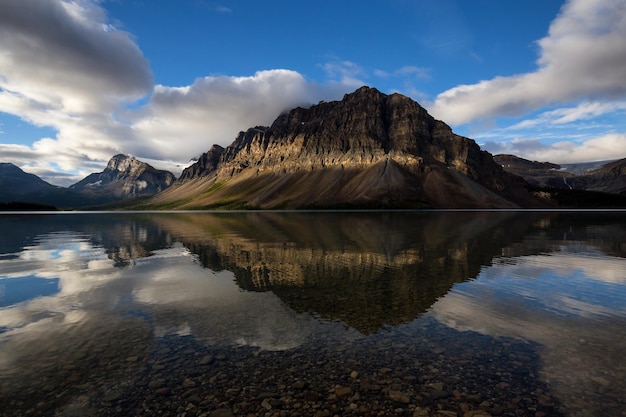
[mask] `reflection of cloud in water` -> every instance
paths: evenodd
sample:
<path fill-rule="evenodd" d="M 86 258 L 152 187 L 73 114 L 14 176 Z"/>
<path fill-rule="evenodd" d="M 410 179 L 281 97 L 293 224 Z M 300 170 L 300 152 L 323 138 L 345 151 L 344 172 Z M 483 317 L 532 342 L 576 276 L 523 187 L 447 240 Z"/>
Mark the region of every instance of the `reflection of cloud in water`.
<path fill-rule="evenodd" d="M 593 254 L 553 253 L 555 254 L 502 259 L 491 267 L 484 269 L 476 280 L 456 285 L 450 293 L 433 305 L 429 313 L 442 322 L 458 330 L 470 330 L 497 337 L 505 336 L 538 342 L 543 345 L 542 355 L 544 364 L 543 375 L 563 404 L 576 404 L 579 398 L 597 398 L 597 406 L 601 409 L 602 403 L 614 400 L 616 404 L 626 397 L 626 360 L 623 355 L 626 346 L 626 259 L 603 257 Z M 570 410 L 573 416 L 594 416 L 593 410 Z"/>
<path fill-rule="evenodd" d="M 626 258 L 609 257 L 599 252 L 590 250 L 581 253 L 565 251 L 550 255 L 532 256 L 511 259 L 507 258 L 495 259 L 493 268 L 486 269 L 482 274 L 487 277 L 491 275 L 501 276 L 502 272 L 498 267 L 501 265 L 505 267 L 508 275 L 514 277 L 534 277 L 547 272 L 562 277 L 569 277 L 580 272 L 584 273 L 587 278 L 608 283 L 626 284 Z M 564 246 L 563 250 L 568 250 Z"/>
<path fill-rule="evenodd" d="M 151 257 L 138 259 L 131 268 L 114 268 L 113 261 L 107 258 L 102 249 L 79 247 L 56 252 L 52 255 L 47 250 L 39 251 L 39 247 L 30 247 L 27 251 L 39 253 L 25 256 L 30 261 L 13 260 L 11 276 L 17 278 L 30 274 L 49 279 L 58 279 L 60 291 L 54 295 L 40 297 L 4 308 L 0 317 L 0 327 L 5 330 L 0 336 L 0 364 L 5 366 L 16 357 L 33 354 L 39 349 L 46 349 L 38 340 L 57 340 L 62 334 L 71 333 L 73 340 L 90 337 L 95 328 L 102 327 L 103 314 L 109 320 L 124 322 L 126 312 L 143 312 L 139 315 L 148 319 L 155 337 L 170 334 L 191 334 L 200 340 L 213 344 L 238 344 L 258 346 L 270 350 L 293 348 L 312 338 L 322 330 L 322 325 L 308 314 L 299 314 L 290 309 L 272 293 L 243 292 L 237 287 L 233 274 L 225 271 L 215 273 L 203 267 L 188 250 L 177 244 L 173 248 L 155 251 Z M 117 327 L 115 323 L 108 321 L 105 326 Z M 83 249 L 90 256 L 82 256 Z M 333 325 L 344 330 L 339 323 Z"/>
<path fill-rule="evenodd" d="M 296 347 L 301 344 L 319 327 L 319 323 L 308 314 L 299 314 L 287 307 L 271 292 L 249 292 L 241 291 L 235 282 L 234 275 L 229 271 L 213 272 L 191 261 L 185 249 L 177 248 L 158 252 L 158 258 L 153 257 L 148 260 L 140 260 L 125 279 L 134 279 L 137 283 L 132 291 L 135 301 L 149 311 L 155 322 L 155 331 L 159 334 L 174 333 L 178 334 L 190 332 L 197 338 L 212 343 L 245 344 L 259 346 L 265 349 L 283 349 Z M 162 263 L 163 255 L 176 251 L 181 254 Z"/>

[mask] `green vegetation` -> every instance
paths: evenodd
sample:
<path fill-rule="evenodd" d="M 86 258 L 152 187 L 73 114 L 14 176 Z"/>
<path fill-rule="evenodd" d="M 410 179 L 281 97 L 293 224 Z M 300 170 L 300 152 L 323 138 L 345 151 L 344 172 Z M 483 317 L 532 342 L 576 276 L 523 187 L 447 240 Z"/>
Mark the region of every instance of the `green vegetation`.
<path fill-rule="evenodd" d="M 208 187 L 205 191 L 204 190 L 202 194 L 208 194 L 223 188 L 225 181 L 216 180 L 210 187 Z"/>
<path fill-rule="evenodd" d="M 288 208 L 290 203 L 292 202 L 292 199 L 287 199 L 285 200 L 273 207 L 271 208 L 274 210 L 283 210 Z"/>
<path fill-rule="evenodd" d="M 432 206 L 422 201 L 416 200 L 396 200 L 390 201 L 376 201 L 352 203 L 347 202 L 332 204 L 309 204 L 297 208 L 308 210 L 382 210 L 405 209 L 430 209 Z"/>
<path fill-rule="evenodd" d="M 235 200 L 222 199 L 218 201 L 218 202 L 202 206 L 193 207 L 192 210 L 256 210 L 257 208 L 250 205 L 246 202 Z"/>

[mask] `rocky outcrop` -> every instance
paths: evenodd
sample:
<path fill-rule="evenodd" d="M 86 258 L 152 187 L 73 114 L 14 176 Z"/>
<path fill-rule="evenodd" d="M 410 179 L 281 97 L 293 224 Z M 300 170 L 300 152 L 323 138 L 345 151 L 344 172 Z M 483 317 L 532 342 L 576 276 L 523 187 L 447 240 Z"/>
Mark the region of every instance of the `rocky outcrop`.
<path fill-rule="evenodd" d="M 200 158 L 192 165 L 184 169 L 179 179 L 179 183 L 184 181 L 209 175 L 217 169 L 221 157 L 224 152 L 224 148 L 218 145 L 213 145 L 211 149 L 207 152 L 202 154 Z"/>
<path fill-rule="evenodd" d="M 240 133 L 232 144 L 223 150 L 215 147 L 201 158 L 175 186 L 155 197 L 152 203 L 181 208 L 203 208 L 235 206 L 269 208 L 334 207 L 515 207 L 541 204 L 526 191 L 523 180 L 509 174 L 472 140 L 455 134 L 446 124 L 433 118 L 416 102 L 399 94 L 386 95 L 373 88 L 363 87 L 340 101 L 323 102 L 309 108 L 296 108 L 278 117 L 270 127 L 256 127 Z"/>
<path fill-rule="evenodd" d="M 69 188 L 76 191 L 98 194 L 106 194 L 121 198 L 145 196 L 153 195 L 164 190 L 172 184 L 175 180 L 174 175 L 168 171 L 158 170 L 154 168 L 150 165 L 130 156 L 119 154 L 112 157 L 104 171 L 92 174 L 77 183 L 70 186 Z"/>

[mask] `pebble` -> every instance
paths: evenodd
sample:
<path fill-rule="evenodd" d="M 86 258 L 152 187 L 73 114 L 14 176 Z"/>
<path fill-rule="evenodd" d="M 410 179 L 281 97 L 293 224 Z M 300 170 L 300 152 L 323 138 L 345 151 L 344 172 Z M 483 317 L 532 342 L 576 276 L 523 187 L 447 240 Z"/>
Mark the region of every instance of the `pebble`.
<path fill-rule="evenodd" d="M 530 368 L 512 365 L 511 358 L 526 355 L 525 365 L 538 360 L 529 343 L 506 339 L 506 343 L 476 334 L 464 334 L 462 339 L 452 330 L 432 322 L 423 330 L 423 340 L 413 330 L 404 339 L 401 332 L 378 334 L 348 342 L 329 337 L 308 345 L 282 351 L 262 351 L 253 347 L 214 346 L 187 336 L 172 336 L 147 339 L 145 345 L 125 345 L 118 340 L 118 355 L 105 342 L 111 338 L 100 339 L 97 359 L 82 352 L 85 361 L 96 360 L 99 366 L 86 366 L 68 354 L 66 370 L 59 352 L 53 352 L 58 365 L 51 366 L 45 361 L 22 364 L 25 371 L 21 378 L 8 376 L 0 380 L 0 408 L 6 416 L 61 417 L 87 416 L 112 417 L 121 415 L 207 417 L 261 416 L 268 417 L 329 417 L 348 415 L 367 417 L 395 415 L 413 417 L 489 417 L 493 416 L 550 417 L 565 416 L 558 401 Z M 446 344 L 446 352 L 455 352 L 456 356 L 434 352 L 430 339 Z M 76 382 L 67 378 L 78 370 L 81 376 Z M 599 378 L 595 383 L 608 391 L 613 385 L 605 386 Z"/>

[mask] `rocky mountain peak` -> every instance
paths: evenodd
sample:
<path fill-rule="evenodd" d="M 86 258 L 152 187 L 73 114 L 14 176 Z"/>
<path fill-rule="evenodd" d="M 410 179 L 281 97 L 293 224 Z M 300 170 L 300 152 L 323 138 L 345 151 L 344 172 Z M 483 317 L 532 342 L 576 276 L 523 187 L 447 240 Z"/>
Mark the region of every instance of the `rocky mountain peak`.
<path fill-rule="evenodd" d="M 121 172 L 127 171 L 140 168 L 146 163 L 144 163 L 131 156 L 122 154 L 117 154 L 111 158 L 107 164 L 106 170 Z"/>
<path fill-rule="evenodd" d="M 172 184 L 175 180 L 174 175 L 168 171 L 158 170 L 148 164 L 128 155 L 120 154 L 114 156 L 108 161 L 107 166 L 104 171 L 92 174 L 69 188 L 79 191 L 95 193 L 101 193 L 113 195 L 119 198 L 145 196 L 152 195 L 164 190 Z"/>
<path fill-rule="evenodd" d="M 398 94 L 387 95 L 374 88 L 362 87 L 352 93 L 346 94 L 341 101 L 321 102 L 308 108 L 298 107 L 281 115 L 268 127 L 259 126 L 240 132 L 231 145 L 225 148 L 212 148 L 195 164 L 189 167 L 179 181 L 182 187 L 179 195 L 199 189 L 199 183 L 185 188 L 184 184 L 190 180 L 204 179 L 219 201 L 245 201 L 248 205 L 265 208 L 280 206 L 290 207 L 374 204 L 447 207 L 491 207 L 514 206 L 529 196 L 521 183 L 512 177 L 472 140 L 453 133 L 449 126 L 429 115 L 425 109 L 408 97 Z M 207 192 L 201 197 L 186 195 L 184 199 L 211 202 L 213 193 Z M 233 184 L 231 189 L 223 184 Z M 220 187 L 212 187 L 218 181 Z"/>

